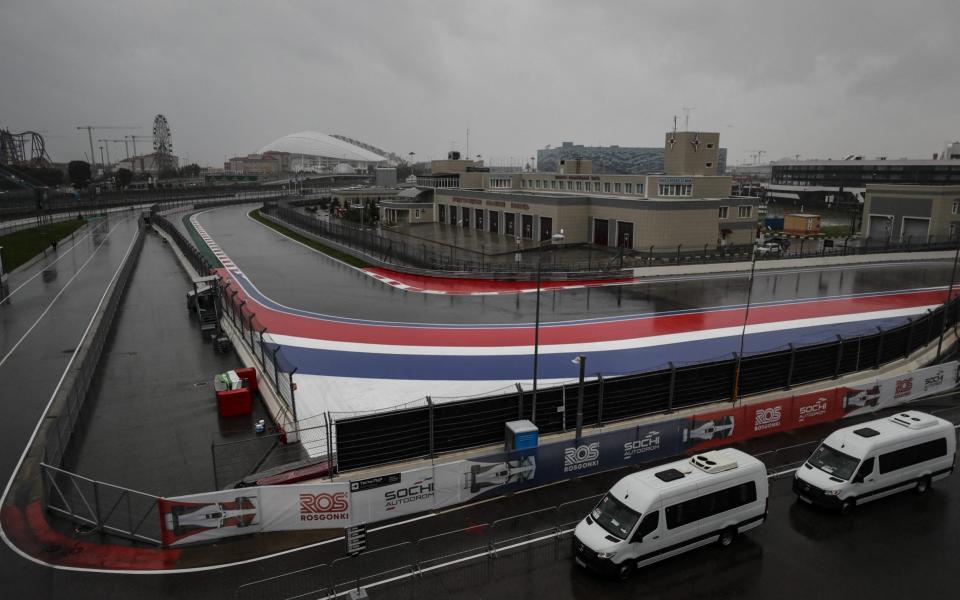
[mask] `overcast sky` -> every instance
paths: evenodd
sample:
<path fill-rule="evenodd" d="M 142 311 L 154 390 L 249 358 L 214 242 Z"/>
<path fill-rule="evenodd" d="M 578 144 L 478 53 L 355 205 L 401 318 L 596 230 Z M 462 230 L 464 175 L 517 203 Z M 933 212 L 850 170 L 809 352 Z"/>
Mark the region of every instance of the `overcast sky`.
<path fill-rule="evenodd" d="M 765 158 L 871 156 L 926 158 L 960 135 L 960 1 L 798 0 L 504 2 L 483 0 L 297 2 L 95 1 L 0 0 L 0 128 L 47 131 L 49 151 L 56 162 L 85 157 L 89 144 L 77 125 L 139 126 L 140 131 L 104 130 L 97 137 L 150 136 L 153 116 L 163 112 L 171 125 L 175 154 L 203 164 L 221 165 L 225 155 L 254 152 L 277 137 L 305 129 L 344 134 L 404 155 L 413 150 L 419 159 L 442 157 L 452 146 L 465 151 L 465 129 L 470 128 L 469 152 L 502 163 L 534 156 L 537 148 L 569 141 L 585 144 L 660 146 L 676 114 L 683 129 L 685 107 L 691 107 L 690 130 L 719 131 L 731 165 L 749 161 L 751 150 L 766 149 Z M 113 158 L 123 152 L 122 143 L 112 147 Z"/>

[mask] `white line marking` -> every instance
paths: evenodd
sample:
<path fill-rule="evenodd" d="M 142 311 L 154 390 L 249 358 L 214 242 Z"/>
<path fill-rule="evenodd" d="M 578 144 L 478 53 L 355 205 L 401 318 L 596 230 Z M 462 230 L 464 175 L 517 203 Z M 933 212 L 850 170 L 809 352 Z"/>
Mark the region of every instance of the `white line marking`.
<path fill-rule="evenodd" d="M 70 246 L 55 260 L 42 266 L 49 267 L 54 265 L 64 258 L 75 249 L 78 244 L 88 237 L 93 234 L 95 230 L 108 223 L 108 221 L 104 220 L 98 222 L 88 229 L 90 230 L 82 237 L 75 239 L 74 243 Z M 42 269 L 25 281 L 6 296 L 0 299 L 0 303 L 4 302 L 37 277 L 42 274 L 44 269 Z"/>
<path fill-rule="evenodd" d="M 100 300 L 91 317 L 80 339 L 60 377 L 22 453 L 15 466 L 0 498 L 0 506 L 5 505 L 7 497 L 14 481 L 22 466 L 26 456 L 34 442 L 40 427 L 50 410 L 51 406 L 75 360 L 78 352 L 89 334 L 97 315 L 105 302 L 108 292 L 118 277 L 131 252 L 137 237 L 135 234 L 124 256 L 110 281 L 106 286 Z M 0 521 L 0 536 L 9 548 L 21 556 L 34 563 L 45 566 L 57 567 L 39 560 L 23 552 L 9 540 Z"/>
<path fill-rule="evenodd" d="M 21 337 L 0 361 L 0 368 L 17 349 L 22 342 L 28 337 L 35 327 L 39 324 L 59 298 L 86 267 L 103 246 L 107 239 L 120 224 L 120 222 L 111 229 L 100 243 L 76 272 L 68 280 L 30 327 Z"/>

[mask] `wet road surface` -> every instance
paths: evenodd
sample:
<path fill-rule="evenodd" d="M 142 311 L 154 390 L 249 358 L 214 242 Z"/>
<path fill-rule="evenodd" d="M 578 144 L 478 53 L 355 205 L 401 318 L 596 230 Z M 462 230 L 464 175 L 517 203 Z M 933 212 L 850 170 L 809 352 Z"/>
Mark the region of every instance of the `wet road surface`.
<path fill-rule="evenodd" d="M 443 296 L 405 292 L 379 282 L 363 273 L 293 241 L 247 217 L 250 207 L 221 207 L 198 215 L 198 221 L 260 291 L 282 305 L 326 315 L 381 321 L 413 323 L 476 323 L 491 324 L 530 323 L 535 319 L 536 295 L 531 293 L 502 296 Z M 669 281 L 648 281 L 622 286 L 555 291 L 541 293 L 541 323 L 741 305 L 746 302 L 748 278 L 743 274 L 677 278 Z M 952 265 L 949 261 L 920 262 L 757 273 L 750 302 L 758 303 L 923 288 L 948 284 Z"/>

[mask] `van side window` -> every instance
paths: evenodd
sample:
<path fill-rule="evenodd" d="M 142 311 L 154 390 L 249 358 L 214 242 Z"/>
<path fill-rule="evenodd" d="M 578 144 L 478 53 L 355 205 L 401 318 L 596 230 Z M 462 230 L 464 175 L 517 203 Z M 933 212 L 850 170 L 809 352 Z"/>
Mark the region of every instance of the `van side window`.
<path fill-rule="evenodd" d="M 879 457 L 880 473 L 884 474 L 937 458 L 945 456 L 947 452 L 947 446 L 946 437 L 933 440 L 884 454 Z"/>
<path fill-rule="evenodd" d="M 647 514 L 642 520 L 632 541 L 635 542 L 642 542 L 645 537 L 657 529 L 659 525 L 659 510 Z"/>
<path fill-rule="evenodd" d="M 667 507 L 665 511 L 667 527 L 671 529 L 754 502 L 757 498 L 756 483 L 750 481 Z"/>
<path fill-rule="evenodd" d="M 858 470 L 854 477 L 854 481 L 863 481 L 865 477 L 869 475 L 873 472 L 874 468 L 875 461 L 874 457 L 870 457 L 864 461 Z"/>

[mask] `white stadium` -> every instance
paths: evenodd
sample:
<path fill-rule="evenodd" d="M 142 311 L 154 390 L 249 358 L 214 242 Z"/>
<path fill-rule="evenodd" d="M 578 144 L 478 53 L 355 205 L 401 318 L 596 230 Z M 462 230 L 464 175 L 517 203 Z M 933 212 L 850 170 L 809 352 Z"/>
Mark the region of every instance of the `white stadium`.
<path fill-rule="evenodd" d="M 258 150 L 261 155 L 281 155 L 284 165 L 284 170 L 293 171 L 352 173 L 360 171 L 365 172 L 371 167 L 388 163 L 390 159 L 371 150 L 372 147 L 365 144 L 361 147 L 358 143 L 343 136 L 334 136 L 312 131 L 302 131 L 281 137 Z"/>

